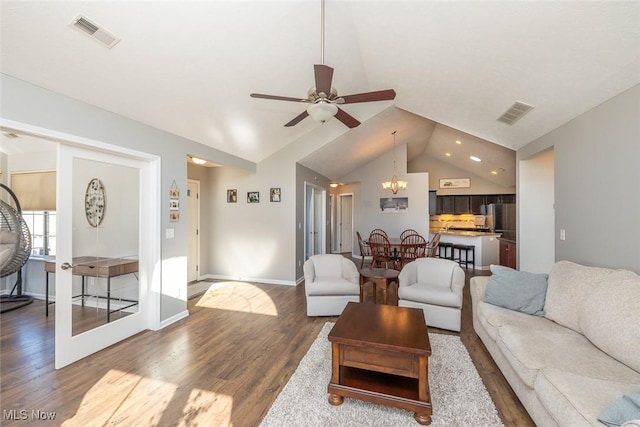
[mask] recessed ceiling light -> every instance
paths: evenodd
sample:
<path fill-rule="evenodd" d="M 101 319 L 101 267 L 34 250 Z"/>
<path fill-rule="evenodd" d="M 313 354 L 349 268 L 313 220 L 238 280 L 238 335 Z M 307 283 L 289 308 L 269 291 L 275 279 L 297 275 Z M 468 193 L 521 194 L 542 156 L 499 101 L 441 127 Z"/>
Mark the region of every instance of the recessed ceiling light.
<path fill-rule="evenodd" d="M 455 144 L 459 144 L 459 145 L 463 143 L 459 140 L 454 141 L 457 143 Z"/>
<path fill-rule="evenodd" d="M 206 160 L 195 157 L 191 157 L 192 160 L 194 164 L 201 165 L 205 164 L 207 162 Z"/>
<path fill-rule="evenodd" d="M 331 188 L 335 188 L 338 187 L 339 184 L 337 183 L 331 183 L 329 184 Z"/>
<path fill-rule="evenodd" d="M 497 175 L 498 173 L 498 172 L 494 170 L 490 172 L 492 173 L 490 174 Z"/>
<path fill-rule="evenodd" d="M 446 155 L 444 156 L 451 157 L 451 153 L 448 152 L 444 154 Z"/>
<path fill-rule="evenodd" d="M 477 162 L 481 162 L 482 160 L 478 157 L 474 156 L 470 156 L 469 158 L 474 161 Z"/>

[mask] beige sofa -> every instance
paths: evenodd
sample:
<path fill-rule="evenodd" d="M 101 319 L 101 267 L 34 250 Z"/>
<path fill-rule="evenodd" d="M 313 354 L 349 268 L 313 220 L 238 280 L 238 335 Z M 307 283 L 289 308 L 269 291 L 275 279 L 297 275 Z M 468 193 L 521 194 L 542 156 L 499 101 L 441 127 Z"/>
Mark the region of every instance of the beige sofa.
<path fill-rule="evenodd" d="M 604 426 L 598 419 L 603 410 L 626 394 L 640 390 L 640 276 L 630 271 L 588 267 L 561 260 L 553 266 L 549 275 L 543 316 L 536 316 L 504 308 L 484 302 L 489 277 L 472 277 L 470 287 L 473 310 L 473 327 L 535 423 L 540 426 Z"/>

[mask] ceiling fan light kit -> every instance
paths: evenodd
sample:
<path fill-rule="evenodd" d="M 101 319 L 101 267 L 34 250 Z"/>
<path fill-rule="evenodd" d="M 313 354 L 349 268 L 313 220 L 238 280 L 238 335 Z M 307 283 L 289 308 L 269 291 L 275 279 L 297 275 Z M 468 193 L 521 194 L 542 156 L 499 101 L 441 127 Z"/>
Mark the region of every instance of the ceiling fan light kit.
<path fill-rule="evenodd" d="M 338 111 L 338 107 L 334 104 L 322 101 L 312 104 L 307 108 L 307 112 L 312 119 L 320 123 L 324 123 L 334 117 Z"/>

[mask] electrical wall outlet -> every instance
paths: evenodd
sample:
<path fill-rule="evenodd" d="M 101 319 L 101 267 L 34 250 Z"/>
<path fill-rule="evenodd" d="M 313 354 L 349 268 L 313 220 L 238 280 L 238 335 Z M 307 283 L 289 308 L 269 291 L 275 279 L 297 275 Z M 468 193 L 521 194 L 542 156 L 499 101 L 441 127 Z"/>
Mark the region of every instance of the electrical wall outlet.
<path fill-rule="evenodd" d="M 566 239 L 566 234 L 565 229 L 560 229 L 560 239 L 561 241 L 565 241 Z"/>

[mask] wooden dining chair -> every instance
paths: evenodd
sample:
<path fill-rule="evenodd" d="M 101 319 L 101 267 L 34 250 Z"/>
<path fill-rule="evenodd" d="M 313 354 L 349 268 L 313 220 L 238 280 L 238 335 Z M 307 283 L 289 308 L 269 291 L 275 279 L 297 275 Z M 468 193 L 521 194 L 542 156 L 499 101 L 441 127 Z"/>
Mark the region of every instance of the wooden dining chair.
<path fill-rule="evenodd" d="M 388 240 L 388 235 L 384 230 L 377 228 L 371 231 L 370 235 L 374 233 L 378 233 L 384 235 Z"/>
<path fill-rule="evenodd" d="M 358 230 L 357 233 L 356 231 L 360 251 L 361 259 L 360 269 L 362 269 L 364 265 L 365 260 L 369 260 L 373 261 L 372 256 L 371 249 L 367 242 L 366 242 L 362 239 L 361 235 Z"/>
<path fill-rule="evenodd" d="M 427 242 L 422 236 L 416 233 L 417 234 L 410 234 L 406 236 L 401 240 L 400 251 L 400 264 L 402 268 L 407 264 L 419 258 L 422 258 L 426 256 Z"/>
<path fill-rule="evenodd" d="M 371 250 L 372 256 L 372 262 L 371 267 L 377 267 L 392 268 L 395 266 L 391 255 L 391 247 L 388 239 L 385 235 L 378 233 L 372 233 L 369 237 L 368 242 L 367 242 Z"/>
<path fill-rule="evenodd" d="M 416 230 L 412 229 L 406 229 L 400 234 L 400 238 L 401 240 L 410 235 L 419 235 L 419 234 Z"/>
<path fill-rule="evenodd" d="M 426 256 L 429 257 L 437 257 L 438 247 L 441 235 L 440 233 L 435 233 L 434 236 L 431 241 L 428 242 L 426 249 Z"/>

